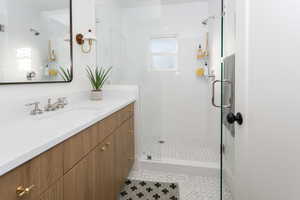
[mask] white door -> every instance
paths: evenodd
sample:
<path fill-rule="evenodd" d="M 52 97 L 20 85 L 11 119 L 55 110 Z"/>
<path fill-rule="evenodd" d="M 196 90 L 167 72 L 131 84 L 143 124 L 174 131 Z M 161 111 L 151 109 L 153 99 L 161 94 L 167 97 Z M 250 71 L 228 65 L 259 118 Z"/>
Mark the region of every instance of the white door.
<path fill-rule="evenodd" d="M 242 0 L 236 2 L 237 14 L 237 37 L 236 62 L 237 66 L 236 75 L 236 109 L 244 114 L 245 122 L 243 126 L 237 127 L 235 155 L 235 199 L 242 200 L 298 200 L 300 195 L 300 172 L 300 133 L 300 97 L 299 93 L 300 67 L 299 51 L 300 47 L 300 1 L 290 0 L 281 1 L 267 0 Z"/>

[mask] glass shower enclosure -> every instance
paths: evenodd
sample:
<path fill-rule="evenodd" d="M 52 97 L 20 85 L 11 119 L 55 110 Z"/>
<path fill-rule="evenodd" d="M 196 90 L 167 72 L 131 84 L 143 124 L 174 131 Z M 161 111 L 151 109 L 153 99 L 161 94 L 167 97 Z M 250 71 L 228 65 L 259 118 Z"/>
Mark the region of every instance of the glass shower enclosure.
<path fill-rule="evenodd" d="M 218 193 L 212 194 L 211 198 L 218 199 L 231 199 L 230 179 L 224 177 L 231 177 L 234 149 L 234 128 L 225 121 L 229 111 L 228 104 L 233 103 L 234 87 L 231 79 L 234 78 L 232 63 L 234 56 L 228 53 L 230 31 L 226 28 L 227 22 L 224 15 L 224 0 L 197 1 L 170 1 L 164 0 L 142 1 L 104 0 L 96 3 L 97 61 L 97 65 L 105 67 L 113 66 L 112 75 L 109 81 L 111 84 L 132 85 L 138 85 L 139 91 L 137 130 L 137 152 L 138 161 L 142 163 L 155 163 L 164 166 L 174 166 L 180 169 L 194 169 L 213 172 L 218 178 Z M 201 59 L 196 58 L 201 46 L 202 51 L 208 52 L 205 58 Z M 197 72 L 202 68 L 205 73 L 201 76 Z M 218 107 L 214 107 L 212 103 Z"/>

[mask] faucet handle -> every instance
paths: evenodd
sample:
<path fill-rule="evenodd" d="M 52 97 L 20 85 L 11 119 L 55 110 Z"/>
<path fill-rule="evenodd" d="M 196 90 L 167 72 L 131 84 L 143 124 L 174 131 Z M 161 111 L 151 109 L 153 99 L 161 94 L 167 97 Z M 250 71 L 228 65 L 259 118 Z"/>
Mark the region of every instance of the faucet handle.
<path fill-rule="evenodd" d="M 34 102 L 32 103 L 27 104 L 24 106 L 31 107 L 29 106 L 34 106 L 34 108 L 30 113 L 31 115 L 42 114 L 43 112 L 39 107 L 40 102 Z"/>
<path fill-rule="evenodd" d="M 48 101 L 46 102 L 48 102 L 44 109 L 46 112 L 53 110 L 52 109 L 51 98 L 48 98 Z"/>
<path fill-rule="evenodd" d="M 32 102 L 34 103 L 29 103 L 24 106 L 30 107 L 28 106 L 33 106 L 38 107 L 40 103 L 41 102 Z"/>
<path fill-rule="evenodd" d="M 61 97 L 57 99 L 59 100 L 58 101 L 64 105 L 64 106 L 68 104 L 67 97 Z"/>

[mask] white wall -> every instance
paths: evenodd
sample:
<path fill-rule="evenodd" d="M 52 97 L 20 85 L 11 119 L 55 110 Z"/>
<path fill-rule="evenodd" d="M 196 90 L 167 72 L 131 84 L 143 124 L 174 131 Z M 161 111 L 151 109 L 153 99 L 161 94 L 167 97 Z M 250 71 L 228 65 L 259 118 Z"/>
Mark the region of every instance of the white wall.
<path fill-rule="evenodd" d="M 211 106 L 209 96 L 210 91 L 208 87 L 208 80 L 195 77 L 195 71 L 199 64 L 196 59 L 196 54 L 199 42 L 204 46 L 207 28 L 200 23 L 208 17 L 208 6 L 207 2 L 193 2 L 195 3 L 177 4 L 167 4 L 163 5 L 159 4 L 150 6 L 142 6 L 131 8 L 124 8 L 122 18 L 123 56 L 122 64 L 120 67 L 120 79 L 119 83 L 132 84 L 136 84 L 140 85 L 142 110 L 142 127 L 144 147 L 144 152 L 151 152 L 159 155 L 161 149 L 158 143 L 160 139 L 164 140 L 168 143 L 182 146 L 182 149 L 176 149 L 178 154 L 188 148 L 185 144 L 192 146 L 217 146 L 214 134 L 208 131 L 208 113 Z M 149 53 L 149 40 L 151 36 L 159 34 L 177 34 L 179 46 L 179 72 L 157 72 L 148 70 L 150 64 Z M 183 16 L 177 13 L 185 13 Z"/>
<path fill-rule="evenodd" d="M 117 73 L 122 65 L 121 60 L 122 47 L 122 43 L 123 37 L 121 31 L 121 16 L 122 12 L 121 7 L 119 0 L 96 0 L 96 28 L 98 40 L 97 45 L 97 65 L 107 68 L 109 67 L 113 67 L 111 74 L 110 81 L 114 83 L 117 83 L 119 79 L 119 73 Z"/>
<path fill-rule="evenodd" d="M 80 47 L 74 42 L 74 79 L 72 83 L 54 84 L 15 85 L 0 85 L 0 93 L 1 95 L 0 104 L 7 109 L 11 114 L 15 108 L 19 110 L 24 108 L 24 104 L 29 101 L 33 101 L 39 96 L 50 96 L 60 94 L 65 94 L 68 92 L 73 92 L 83 90 L 88 90 L 90 86 L 86 77 L 85 66 L 87 64 L 95 64 L 95 50 L 93 50 L 91 54 L 85 54 L 81 53 Z M 94 7 L 94 0 L 85 0 L 83 4 L 81 0 L 73 0 L 73 29 L 74 35 L 77 33 L 83 33 L 90 29 L 95 30 Z M 0 117 L 1 121 L 6 119 L 4 112 Z M 16 100 L 17 104 L 13 104 Z M 23 102 L 21 106 L 20 102 Z"/>

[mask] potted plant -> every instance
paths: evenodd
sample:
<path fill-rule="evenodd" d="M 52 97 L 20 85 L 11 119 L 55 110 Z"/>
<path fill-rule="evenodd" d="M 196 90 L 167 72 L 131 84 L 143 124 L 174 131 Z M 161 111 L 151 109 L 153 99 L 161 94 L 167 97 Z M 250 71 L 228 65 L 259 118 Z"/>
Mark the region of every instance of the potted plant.
<path fill-rule="evenodd" d="M 90 95 L 91 100 L 93 100 L 97 101 L 102 99 L 102 87 L 109 77 L 109 72 L 111 71 L 112 67 L 111 67 L 107 69 L 100 67 L 96 67 L 93 71 L 90 66 L 87 66 L 86 70 L 87 72 L 87 74 L 93 89 L 91 92 L 91 97 Z"/>

